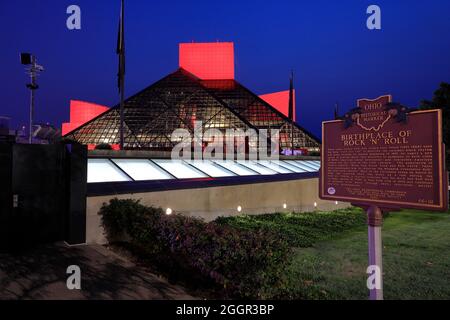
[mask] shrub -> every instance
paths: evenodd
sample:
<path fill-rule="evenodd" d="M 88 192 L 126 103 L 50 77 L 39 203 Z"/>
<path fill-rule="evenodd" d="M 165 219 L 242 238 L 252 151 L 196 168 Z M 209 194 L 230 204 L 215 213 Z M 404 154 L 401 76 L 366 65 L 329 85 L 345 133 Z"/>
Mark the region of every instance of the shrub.
<path fill-rule="evenodd" d="M 141 248 L 144 253 L 160 266 L 166 267 L 170 272 L 183 274 L 185 278 L 195 276 L 207 283 L 211 283 L 221 288 L 225 297 L 256 298 L 273 298 L 278 296 L 280 291 L 286 286 L 285 267 L 289 264 L 290 249 L 287 242 L 282 237 L 263 228 L 255 228 L 251 230 L 245 230 L 228 225 L 214 222 L 206 223 L 201 219 L 179 215 L 164 215 L 162 209 L 143 206 L 138 201 L 112 199 L 109 204 L 104 204 L 100 212 L 103 224 L 110 238 L 127 235 L 132 244 Z"/>
<path fill-rule="evenodd" d="M 103 205 L 100 211 L 103 227 L 105 228 L 108 239 L 111 242 L 126 240 L 133 233 L 133 237 L 140 236 L 137 232 L 142 228 L 138 223 L 151 223 L 150 218 L 157 219 L 163 215 L 162 209 L 142 206 L 139 202 L 139 200 L 125 199 L 127 200 L 121 200 L 117 199 L 112 199 L 108 205 Z"/>

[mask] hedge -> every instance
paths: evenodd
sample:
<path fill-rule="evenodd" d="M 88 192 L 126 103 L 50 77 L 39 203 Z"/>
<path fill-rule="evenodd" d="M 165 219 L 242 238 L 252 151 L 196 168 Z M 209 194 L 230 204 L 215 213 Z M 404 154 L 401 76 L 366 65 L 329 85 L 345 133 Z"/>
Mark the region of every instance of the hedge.
<path fill-rule="evenodd" d="M 264 229 L 276 233 L 284 235 L 290 246 L 297 247 L 309 247 L 318 241 L 324 240 L 342 232 L 352 229 L 356 227 L 361 227 L 366 225 L 366 215 L 361 209 L 352 207 L 345 209 L 341 209 L 329 212 L 317 211 L 318 212 L 295 213 L 279 213 L 259 215 L 245 215 L 229 217 L 221 217 L 216 220 L 217 223 L 248 231 Z"/>
<path fill-rule="evenodd" d="M 288 243 L 283 237 L 264 228 L 253 228 L 249 230 L 245 230 L 222 223 L 212 222 L 207 223 L 200 219 L 176 214 L 170 215 L 165 215 L 162 209 L 145 206 L 134 200 L 123 200 L 113 199 L 108 204 L 104 204 L 99 213 L 102 217 L 102 221 L 110 241 L 125 239 L 130 243 L 137 247 L 160 266 L 164 266 L 171 272 L 181 274 L 185 277 L 197 277 L 206 283 L 210 283 L 222 291 L 223 296 L 230 298 L 242 298 L 261 299 L 276 298 L 285 287 L 287 279 L 284 272 L 290 261 L 291 249 Z"/>

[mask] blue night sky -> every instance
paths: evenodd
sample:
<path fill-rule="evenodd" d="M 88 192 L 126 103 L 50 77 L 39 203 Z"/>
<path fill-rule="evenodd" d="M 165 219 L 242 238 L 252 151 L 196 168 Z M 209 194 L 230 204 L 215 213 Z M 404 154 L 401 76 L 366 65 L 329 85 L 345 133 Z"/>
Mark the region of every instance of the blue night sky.
<path fill-rule="evenodd" d="M 271 1 L 194 1 L 161 1 L 127 0 L 126 5 L 126 41 L 127 59 L 126 96 L 135 93 L 176 69 L 178 65 L 178 42 L 231 41 L 235 43 L 236 79 L 258 94 L 288 89 L 289 72 L 293 68 L 296 74 L 297 104 L 297 119 L 301 125 L 320 136 L 320 121 L 332 118 L 334 105 L 337 100 L 343 112 L 353 106 L 357 98 L 365 97 L 372 98 L 388 93 L 394 95 L 394 100 L 409 106 L 416 106 L 421 99 L 429 99 L 442 81 L 450 82 L 450 0 L 415 1 L 411 0 Z M 1 64 L 0 114 L 12 117 L 13 127 L 28 123 L 29 92 L 24 85 L 28 80 L 19 61 L 19 51 L 33 52 L 46 70 L 39 78 L 40 88 L 37 92 L 36 121 L 53 123 L 58 126 L 69 119 L 69 99 L 79 99 L 112 106 L 118 103 L 116 42 L 120 0 L 36 0 L 12 1 L 0 0 Z M 82 13 L 82 28 L 79 32 L 66 29 L 66 8 L 72 4 L 80 5 Z M 369 31 L 366 27 L 366 8 L 371 4 L 380 5 L 382 12 L 382 30 Z"/>

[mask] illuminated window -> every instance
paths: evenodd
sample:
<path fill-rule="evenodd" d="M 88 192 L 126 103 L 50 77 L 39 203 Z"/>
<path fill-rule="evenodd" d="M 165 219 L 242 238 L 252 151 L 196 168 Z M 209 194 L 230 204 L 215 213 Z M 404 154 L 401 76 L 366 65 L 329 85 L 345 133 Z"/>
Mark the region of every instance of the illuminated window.
<path fill-rule="evenodd" d="M 299 167 L 289 163 L 288 161 L 282 160 L 283 161 L 279 161 L 279 165 L 285 167 L 290 170 L 296 173 L 300 173 L 307 172 L 306 170 L 302 169 Z"/>
<path fill-rule="evenodd" d="M 284 162 L 288 163 L 301 169 L 305 172 L 313 172 L 318 170 L 316 170 L 311 168 L 311 167 L 301 164 L 301 161 L 299 162 L 292 160 L 285 160 Z"/>
<path fill-rule="evenodd" d="M 275 161 L 262 160 L 258 161 L 258 164 L 262 165 L 278 173 L 283 173 L 281 174 L 290 173 L 297 172 L 284 167 L 283 167 L 281 162 Z"/>
<path fill-rule="evenodd" d="M 319 166 L 320 169 L 321 163 L 320 161 L 311 161 L 314 163 Z"/>
<path fill-rule="evenodd" d="M 267 175 L 276 174 L 277 172 L 273 170 L 258 164 L 252 161 L 238 161 L 238 163 L 259 173 L 263 175 Z"/>
<path fill-rule="evenodd" d="M 116 164 L 130 176 L 135 180 L 158 180 L 173 179 L 173 177 L 161 168 L 156 165 L 150 161 L 146 159 L 112 159 Z"/>
<path fill-rule="evenodd" d="M 306 167 L 310 168 L 314 171 L 318 171 L 320 167 L 320 166 L 315 165 L 312 161 L 296 160 L 295 162 Z"/>
<path fill-rule="evenodd" d="M 306 164 L 312 167 L 318 169 L 316 170 L 320 169 L 320 162 L 318 161 L 305 161 Z"/>
<path fill-rule="evenodd" d="M 180 160 L 158 159 L 154 159 L 156 160 L 151 160 L 174 176 L 179 179 L 194 178 L 202 178 L 208 176 L 199 170 Z"/>
<path fill-rule="evenodd" d="M 201 161 L 185 161 L 187 162 L 201 171 L 206 173 L 207 174 L 212 177 L 219 177 L 236 176 L 236 174 L 220 166 L 209 160 L 205 160 Z"/>
<path fill-rule="evenodd" d="M 87 167 L 88 175 L 88 183 L 105 182 L 110 182 L 131 181 L 131 179 L 123 172 L 107 159 L 88 159 L 88 169 Z"/>
<path fill-rule="evenodd" d="M 240 176 L 258 175 L 259 173 L 255 171 L 251 170 L 246 167 L 239 164 L 233 161 L 218 161 L 214 160 L 215 163 L 235 173 Z"/>

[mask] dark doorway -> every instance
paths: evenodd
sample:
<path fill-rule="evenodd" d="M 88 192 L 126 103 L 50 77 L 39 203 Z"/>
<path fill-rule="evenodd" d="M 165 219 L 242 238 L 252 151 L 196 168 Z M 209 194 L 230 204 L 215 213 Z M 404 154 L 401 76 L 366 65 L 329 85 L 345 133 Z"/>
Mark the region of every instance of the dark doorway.
<path fill-rule="evenodd" d="M 86 162 L 86 148 L 79 145 L 66 145 L 62 144 L 42 145 L 12 144 L 0 147 L 0 163 L 5 166 L 0 171 L 0 176 L 5 177 L 2 183 L 1 199 L 3 203 L 1 207 L 0 218 L 1 225 L 0 230 L 0 246 L 8 248 L 25 248 L 36 244 L 64 240 L 70 243 L 77 243 L 84 242 L 85 234 Z"/>

